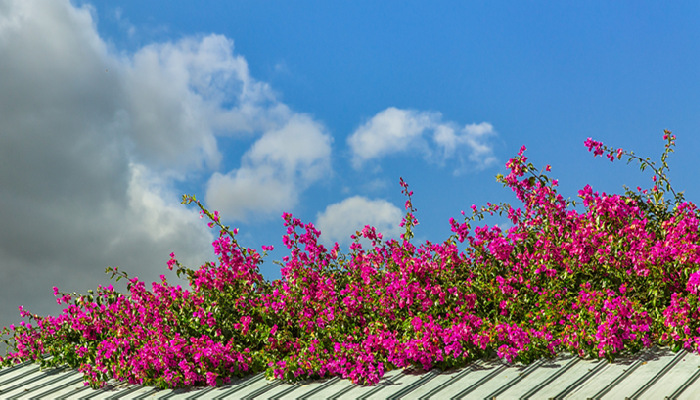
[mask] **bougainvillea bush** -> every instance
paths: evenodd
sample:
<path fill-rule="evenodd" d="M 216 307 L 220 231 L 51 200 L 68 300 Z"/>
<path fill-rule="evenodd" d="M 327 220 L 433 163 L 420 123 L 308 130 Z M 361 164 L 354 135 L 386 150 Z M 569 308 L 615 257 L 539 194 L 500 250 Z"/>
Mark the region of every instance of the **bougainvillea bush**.
<path fill-rule="evenodd" d="M 237 230 L 226 227 L 193 196 L 183 196 L 183 203 L 196 204 L 221 234 L 212 244 L 218 261 L 193 270 L 182 266 L 172 253 L 167 266 L 188 279 L 190 288 L 170 285 L 165 279 L 150 286 L 117 269 L 107 268 L 113 279 L 128 279 L 127 294 L 117 293 L 111 285 L 83 295 L 55 293 L 58 302 L 67 306 L 60 316 L 39 317 L 20 308 L 21 315 L 31 322 L 3 329 L 12 350 L 0 363 L 3 367 L 31 359 L 45 366 L 68 365 L 83 372 L 87 383 L 96 388 L 111 379 L 166 388 L 193 385 L 219 385 L 239 377 L 264 371 L 268 377 L 291 381 L 338 376 L 363 384 L 376 384 L 387 370 L 410 367 L 426 369 L 459 367 L 480 358 L 498 357 L 509 363 L 528 362 L 562 352 L 609 360 L 656 344 L 698 352 L 700 341 L 700 241 L 698 208 L 673 190 L 667 178 L 667 158 L 675 145 L 675 136 L 664 131 L 665 148 L 659 164 L 623 150 L 610 148 L 589 138 L 584 144 L 594 155 L 639 162 L 641 169 L 653 169 L 653 188 L 626 190 L 624 195 L 597 193 L 589 185 L 579 191 L 580 206 L 557 193 L 558 182 L 548 176 L 549 166 L 540 171 L 527 161 L 524 148 L 506 164 L 509 173 L 496 179 L 515 192 L 521 207 L 494 203 L 463 213 L 463 221 L 449 220 L 452 235 L 443 243 L 411 243 L 417 221 L 408 184 L 400 180 L 407 207 L 400 240 L 386 240 L 370 225 L 357 232 L 348 253 L 341 253 L 337 242 L 331 250 L 319 244 L 320 231 L 285 212 L 284 244 L 291 252 L 280 262 L 282 278 L 269 283 L 258 271 L 265 252 L 243 247 L 236 239 Z M 475 222 L 495 213 L 508 218 L 512 226 L 505 231 L 498 226 L 471 227 Z M 362 248 L 360 237 L 368 239 L 370 248 Z"/>

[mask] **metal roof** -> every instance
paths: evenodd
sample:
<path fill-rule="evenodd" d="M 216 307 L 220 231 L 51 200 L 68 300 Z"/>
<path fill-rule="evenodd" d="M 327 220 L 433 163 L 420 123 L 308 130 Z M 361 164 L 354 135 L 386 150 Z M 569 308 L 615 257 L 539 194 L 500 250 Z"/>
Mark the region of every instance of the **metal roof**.
<path fill-rule="evenodd" d="M 0 369 L 0 399 L 102 399 L 113 398 L 136 399 L 303 399 L 372 399 L 425 398 L 510 399 L 521 398 L 544 399 L 625 399 L 660 399 L 664 398 L 693 399 L 700 398 L 700 356 L 682 350 L 675 354 L 667 349 L 650 349 L 611 363 L 604 360 L 586 360 L 570 356 L 560 356 L 551 360 L 542 359 L 527 366 L 508 366 L 499 361 L 478 361 L 458 370 L 419 372 L 394 370 L 387 373 L 377 386 L 359 386 L 338 378 L 295 384 L 285 384 L 277 380 L 267 381 L 261 373 L 223 386 L 158 391 L 155 387 L 127 385 L 114 382 L 103 389 L 95 390 L 83 385 L 82 375 L 76 371 L 65 368 L 48 369 L 40 372 L 37 364 L 26 363 L 10 368 Z"/>

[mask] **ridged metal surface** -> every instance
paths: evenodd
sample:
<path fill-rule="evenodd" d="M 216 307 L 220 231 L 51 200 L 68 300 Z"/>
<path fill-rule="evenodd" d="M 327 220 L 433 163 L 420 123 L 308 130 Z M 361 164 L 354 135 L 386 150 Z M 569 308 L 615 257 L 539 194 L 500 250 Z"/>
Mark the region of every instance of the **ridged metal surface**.
<path fill-rule="evenodd" d="M 337 378 L 294 385 L 265 380 L 262 374 L 249 377 L 226 386 L 171 390 L 157 390 L 152 387 L 132 386 L 120 384 L 110 385 L 105 389 L 94 390 L 83 385 L 81 373 L 64 368 L 40 371 L 36 364 L 24 364 L 0 370 L 0 399 L 194 399 L 416 399 L 420 398 L 517 399 L 700 399 L 700 356 L 682 351 L 675 353 L 665 350 L 654 349 L 611 363 L 595 360 L 584 360 L 569 356 L 561 356 L 551 360 L 540 360 L 528 366 L 507 366 L 498 361 L 479 361 L 459 370 L 412 373 L 408 371 L 391 370 L 377 386 L 359 386 Z"/>

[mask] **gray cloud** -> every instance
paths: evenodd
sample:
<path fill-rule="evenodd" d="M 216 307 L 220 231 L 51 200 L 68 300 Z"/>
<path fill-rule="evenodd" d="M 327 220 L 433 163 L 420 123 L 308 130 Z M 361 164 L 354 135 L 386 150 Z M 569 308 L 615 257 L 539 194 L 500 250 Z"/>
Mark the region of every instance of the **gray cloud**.
<path fill-rule="evenodd" d="M 302 185 L 310 184 L 328 170 L 330 138 L 312 118 L 295 114 L 277 100 L 267 84 L 251 79 L 245 59 L 233 53 L 233 41 L 219 35 L 184 38 L 176 42 L 150 44 L 131 54 L 116 54 L 99 38 L 90 6 L 75 7 L 67 0 L 7 0 L 0 3 L 0 202 L 0 327 L 19 321 L 17 306 L 23 305 L 36 314 L 54 313 L 59 309 L 53 304 L 52 285 L 66 292 L 82 292 L 108 282 L 103 269 L 116 265 L 146 281 L 158 280 L 159 274 L 168 272 L 164 265 L 172 250 L 186 264 L 194 268 L 213 257 L 210 244 L 213 237 L 195 210 L 180 205 L 177 185 L 192 177 L 215 173 L 223 158 L 217 146 L 217 137 L 263 134 L 258 145 L 250 149 L 238 171 L 270 176 L 274 185 L 287 177 Z M 282 134 L 297 141 L 310 140 L 323 144 L 311 153 L 300 148 L 285 156 L 264 144 Z M 261 204 L 248 210 L 266 212 L 269 206 Z M 264 168 L 291 168 L 291 172 L 268 171 Z M 298 195 L 299 186 L 293 187 L 290 196 Z M 310 127 L 310 134 L 299 131 Z"/>
<path fill-rule="evenodd" d="M 145 161 L 155 156 L 153 167 L 171 166 L 166 160 L 176 158 L 215 157 L 215 149 L 206 136 L 182 141 L 190 132 L 178 132 L 181 138 L 173 138 L 177 146 L 156 146 L 166 142 L 163 132 L 146 132 L 147 128 L 135 129 L 133 121 L 152 118 L 153 126 L 164 124 L 180 114 L 181 109 L 153 114 L 154 109 L 168 109 L 162 93 L 146 107 L 135 102 L 147 90 L 135 83 L 145 75 L 139 72 L 139 62 L 133 64 L 112 55 L 97 34 L 89 8 L 73 8 L 68 1 L 3 1 L 0 16 L 0 109 L 0 218 L 3 228 L 0 232 L 0 327 L 19 320 L 17 306 L 24 305 L 32 312 L 43 314 L 55 312 L 51 287 L 55 285 L 67 292 L 87 290 L 107 281 L 104 270 L 107 266 L 119 266 L 142 279 L 154 280 L 164 271 L 169 252 L 176 251 L 185 262 L 200 263 L 207 257 L 211 235 L 194 211 L 179 205 L 169 178 L 154 173 Z M 151 149 L 139 141 L 151 140 L 155 144 Z M 150 90 L 164 90 L 173 86 L 165 85 Z"/>

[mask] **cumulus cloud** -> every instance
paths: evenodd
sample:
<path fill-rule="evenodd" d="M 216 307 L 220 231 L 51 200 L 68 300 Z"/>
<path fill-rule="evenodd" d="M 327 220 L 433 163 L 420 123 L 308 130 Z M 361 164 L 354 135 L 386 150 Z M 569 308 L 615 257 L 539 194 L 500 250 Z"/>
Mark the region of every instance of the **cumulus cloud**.
<path fill-rule="evenodd" d="M 213 202 L 243 201 L 245 213 L 266 212 L 296 199 L 301 190 L 329 171 L 330 137 L 310 116 L 296 114 L 277 100 L 268 85 L 251 78 L 245 58 L 233 52 L 233 41 L 221 35 L 186 37 L 176 42 L 154 43 L 129 54 L 115 54 L 98 34 L 90 6 L 74 6 L 67 0 L 8 0 L 0 2 L 0 122 L 0 219 L 3 223 L 0 239 L 0 327 L 18 321 L 17 306 L 21 304 L 37 314 L 54 313 L 51 286 L 67 291 L 84 291 L 106 283 L 104 268 L 115 265 L 144 280 L 157 280 L 172 250 L 185 265 L 195 268 L 211 258 L 211 234 L 194 209 L 180 205 L 177 187 L 192 176 L 207 176 L 221 168 L 224 156 L 217 145 L 219 137 L 260 137 L 241 160 L 241 167 L 227 174 L 214 173 L 207 186 Z"/>
<path fill-rule="evenodd" d="M 434 125 L 438 115 L 396 109 L 392 107 L 380 112 L 360 127 L 347 139 L 353 153 L 353 162 L 356 166 L 360 166 L 364 160 L 378 158 L 388 154 L 402 152 L 417 144 L 422 138 L 423 133 L 430 127 Z"/>
<path fill-rule="evenodd" d="M 51 287 L 55 285 L 65 291 L 84 291 L 107 281 L 103 270 L 108 266 L 119 266 L 141 279 L 156 280 L 164 271 L 169 252 L 175 251 L 186 264 L 195 266 L 209 258 L 211 235 L 194 211 L 179 205 L 168 175 L 155 173 L 158 168 L 171 168 L 180 156 L 187 162 L 208 158 L 216 160 L 217 152 L 209 133 L 194 135 L 194 122 L 177 131 L 174 124 L 190 106 L 169 107 L 167 94 L 174 86 L 163 82 L 145 88 L 136 83 L 144 78 L 140 64 L 111 55 L 97 33 L 90 9 L 73 7 L 68 1 L 43 1 L 20 0 L 3 2 L 0 14 L 0 53 L 4 55 L 0 67 L 0 187 L 0 220 L 4 221 L 0 235 L 0 327 L 18 320 L 17 306 L 23 304 L 31 311 L 41 314 L 53 313 Z M 153 93 L 149 102 L 136 102 L 149 91 Z M 195 102 L 191 91 L 185 101 Z"/>
<path fill-rule="evenodd" d="M 200 38 L 185 38 L 175 43 L 162 43 L 152 44 L 137 51 L 123 68 L 126 111 L 126 122 L 137 156 L 164 167 L 184 170 L 195 167 L 217 168 L 222 157 L 217 147 L 216 136 L 249 134 L 256 131 L 273 128 L 284 123 L 293 115 L 286 106 L 275 101 L 272 91 L 267 84 L 256 81 L 250 76 L 247 62 L 242 56 L 233 54 L 233 41 L 221 35 L 210 35 Z M 228 103 L 233 104 L 229 109 L 221 106 Z"/>
<path fill-rule="evenodd" d="M 360 196 L 354 196 L 335 204 L 330 205 L 322 212 L 317 215 L 317 221 L 315 225 L 321 232 L 321 241 L 327 245 L 337 242 L 344 245 L 351 243 L 350 235 L 362 230 L 365 225 L 373 226 L 383 234 L 385 240 L 391 238 L 398 239 L 403 231 L 399 226 L 403 216 L 402 210 L 389 202 L 382 200 L 373 200 Z"/>
<path fill-rule="evenodd" d="M 440 113 L 421 112 L 412 110 L 403 110 L 391 107 L 374 116 L 349 136 L 347 141 L 351 151 L 353 167 L 360 169 L 366 161 L 399 153 L 418 152 L 428 161 L 443 164 L 447 159 L 457 158 L 457 166 L 454 170 L 455 175 L 465 171 L 470 167 L 479 170 L 496 162 L 490 140 L 495 134 L 493 126 L 485 122 L 460 127 L 454 122 L 443 122 Z"/>
<path fill-rule="evenodd" d="M 211 207 L 220 211 L 229 218 L 246 221 L 251 213 L 270 215 L 288 210 L 297 204 L 299 194 L 313 182 L 325 176 L 330 169 L 331 139 L 322 126 L 307 116 L 298 114 L 291 117 L 284 126 L 264 133 L 243 156 L 241 167 L 226 174 L 216 173 L 209 180 L 206 191 L 206 201 Z"/>

